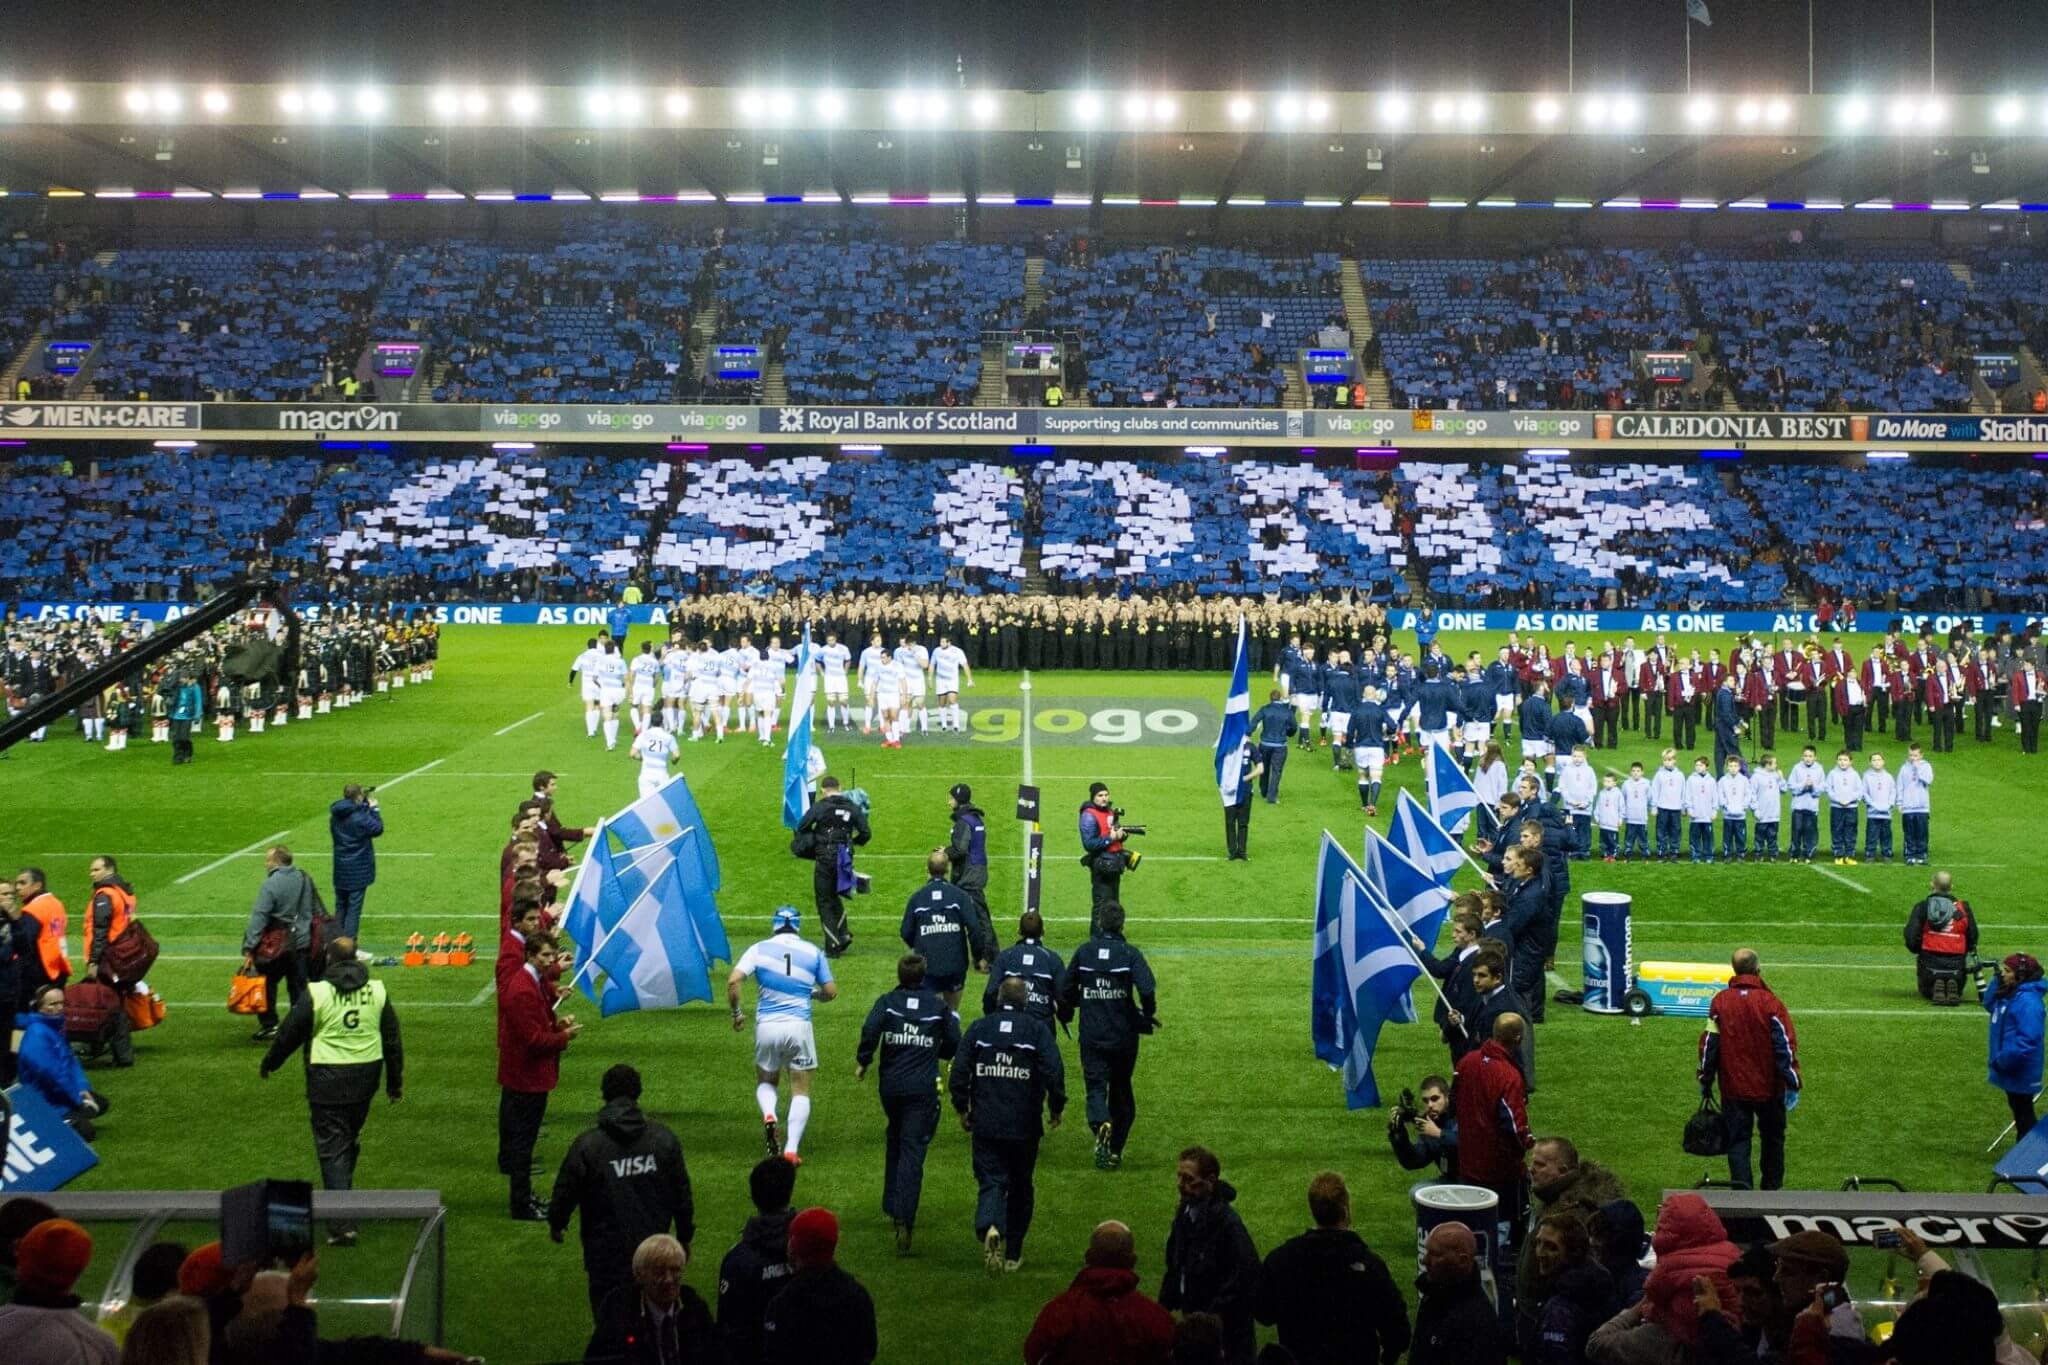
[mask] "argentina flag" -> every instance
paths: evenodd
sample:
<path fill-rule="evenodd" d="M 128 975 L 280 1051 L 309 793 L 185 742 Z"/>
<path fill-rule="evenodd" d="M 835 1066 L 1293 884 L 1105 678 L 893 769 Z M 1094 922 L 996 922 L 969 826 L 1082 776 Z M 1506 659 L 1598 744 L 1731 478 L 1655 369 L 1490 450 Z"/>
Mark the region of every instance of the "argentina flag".
<path fill-rule="evenodd" d="M 1241 616 L 1239 621 L 1232 680 L 1226 701 L 1221 728 L 1215 748 L 1215 773 L 1222 804 L 1229 807 L 1238 804 L 1245 798 L 1245 742 L 1249 734 L 1250 698 L 1248 675 L 1248 640 L 1246 620 Z"/>
<path fill-rule="evenodd" d="M 783 762 L 782 824 L 788 829 L 795 830 L 809 805 L 808 784 L 808 767 L 812 744 L 813 715 L 817 676 L 810 626 L 806 623 L 796 661 L 797 678 L 791 708 Z"/>
<path fill-rule="evenodd" d="M 702 950 L 684 894 L 679 859 L 671 858 L 630 901 L 619 919 L 592 950 L 580 973 L 587 994 L 590 989 L 589 971 L 595 966 L 605 977 L 598 1001 L 601 1016 L 647 1009 L 674 1008 L 692 1000 L 712 999 L 706 956 Z"/>
<path fill-rule="evenodd" d="M 1446 747 L 1441 744 L 1431 744 L 1426 767 L 1426 782 L 1430 812 L 1446 833 L 1456 840 L 1461 836 L 1474 811 L 1481 803 L 1473 783 Z"/>
<path fill-rule="evenodd" d="M 1362 870 L 1344 852 L 1334 837 L 1325 832 L 1318 863 L 1311 1010 L 1312 1043 L 1317 1057 L 1343 1073 L 1348 1108 L 1378 1107 L 1380 1100 L 1371 1060 L 1383 1023 L 1407 1005 L 1410 985 L 1421 972 L 1410 950 L 1396 939 L 1393 925 Z"/>

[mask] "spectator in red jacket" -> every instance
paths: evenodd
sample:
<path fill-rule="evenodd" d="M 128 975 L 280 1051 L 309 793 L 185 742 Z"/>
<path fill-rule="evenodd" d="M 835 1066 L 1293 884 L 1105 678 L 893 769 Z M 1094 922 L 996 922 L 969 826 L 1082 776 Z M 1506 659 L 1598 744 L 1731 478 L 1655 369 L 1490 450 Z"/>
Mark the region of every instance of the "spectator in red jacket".
<path fill-rule="evenodd" d="M 1491 1247 L 1501 1321 L 1511 1329 L 1514 1321 L 1513 1285 L 1527 1198 L 1526 1152 L 1535 1142 L 1527 1120 L 1524 1078 L 1517 1060 L 1527 1026 L 1520 1014 L 1508 1013 L 1495 1018 L 1490 1039 L 1458 1061 L 1454 1074 L 1453 1105 L 1459 1128 L 1459 1179 L 1492 1190 L 1498 1198 L 1497 1225 Z"/>
<path fill-rule="evenodd" d="M 1173 1339 L 1173 1320 L 1168 1312 L 1138 1288 L 1134 1238 L 1125 1224 L 1109 1220 L 1095 1227 L 1084 1256 L 1084 1265 L 1067 1290 L 1041 1308 L 1022 1351 L 1027 1365 L 1165 1365 Z"/>
<path fill-rule="evenodd" d="M 534 1147 L 551 1092 L 557 1084 L 559 1057 L 581 1029 L 572 1015 L 556 1015 L 552 1009 L 553 993 L 544 983 L 557 958 L 556 942 L 549 936 L 536 934 L 524 942 L 524 966 L 504 979 L 499 992 L 498 1029 L 498 1078 L 500 1086 L 498 1168 L 510 1179 L 509 1210 L 515 1221 L 546 1221 L 546 1208 L 533 1196 L 531 1180 Z"/>
<path fill-rule="evenodd" d="M 1704 1098 L 1718 1079 L 1730 1141 L 1728 1152 L 1731 1182 L 1738 1188 L 1752 1188 L 1751 1146 L 1753 1129 L 1762 1135 L 1762 1189 L 1774 1191 L 1783 1187 L 1786 1114 L 1797 1105 L 1802 1082 L 1797 1057 L 1796 1031 L 1787 1008 L 1761 980 L 1757 953 L 1745 947 L 1732 955 L 1733 978 L 1711 1003 L 1708 1023 L 1700 1041 L 1697 1077 Z"/>

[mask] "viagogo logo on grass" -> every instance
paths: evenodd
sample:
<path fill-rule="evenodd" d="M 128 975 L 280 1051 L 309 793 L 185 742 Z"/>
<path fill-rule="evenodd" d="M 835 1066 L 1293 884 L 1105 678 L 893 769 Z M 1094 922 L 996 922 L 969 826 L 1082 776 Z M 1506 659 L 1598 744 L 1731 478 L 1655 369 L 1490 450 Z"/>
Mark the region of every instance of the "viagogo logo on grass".
<path fill-rule="evenodd" d="M 1135 704 L 1130 699 L 1061 697 L 1032 702 L 1028 712 L 1032 744 L 1102 745 L 1211 746 L 1220 728 L 1220 714 L 1212 703 L 1178 699 Z M 1024 738 L 1026 711 L 1021 703 L 976 704 L 969 709 L 967 740 L 988 744 L 1019 744 Z M 920 742 L 943 738 L 936 733 L 917 736 Z"/>

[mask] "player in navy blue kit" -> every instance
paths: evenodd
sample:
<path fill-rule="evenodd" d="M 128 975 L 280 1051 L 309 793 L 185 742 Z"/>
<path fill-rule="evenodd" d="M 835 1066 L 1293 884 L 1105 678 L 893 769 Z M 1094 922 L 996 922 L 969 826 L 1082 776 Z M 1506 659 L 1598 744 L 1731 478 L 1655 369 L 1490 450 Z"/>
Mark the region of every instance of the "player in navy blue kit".
<path fill-rule="evenodd" d="M 1126 914 L 1119 903 L 1102 907 L 1098 932 L 1076 950 L 1061 982 L 1059 1016 L 1063 1024 L 1080 1013 L 1080 1054 L 1086 1089 L 1088 1122 L 1096 1138 L 1095 1158 L 1098 1169 L 1117 1170 L 1136 1114 L 1133 1080 L 1141 1036 L 1156 1027 L 1156 984 L 1144 955 L 1122 938 Z"/>
<path fill-rule="evenodd" d="M 857 1078 L 863 1079 L 879 1054 L 881 1066 L 878 1091 L 887 1120 L 882 1208 L 894 1224 L 898 1254 L 909 1254 L 920 1199 L 925 1157 L 939 1120 L 938 1063 L 954 1058 L 961 1038 L 960 1022 L 953 1008 L 926 987 L 926 961 L 914 951 L 898 961 L 898 988 L 876 999 L 865 1021 L 857 1054 Z"/>
<path fill-rule="evenodd" d="M 974 1022 L 965 1032 L 949 1080 L 950 1099 L 965 1129 L 973 1135 L 973 1165 L 979 1189 L 975 1219 L 987 1271 L 994 1274 L 1021 1269 L 1023 1246 L 1035 1207 L 1034 1173 L 1040 1143 L 1046 1124 L 1058 1128 L 1066 1102 L 1063 1062 L 1051 1027 L 1025 1009 L 1029 991 L 1022 980 L 1013 978 L 999 987 L 999 1010 Z"/>

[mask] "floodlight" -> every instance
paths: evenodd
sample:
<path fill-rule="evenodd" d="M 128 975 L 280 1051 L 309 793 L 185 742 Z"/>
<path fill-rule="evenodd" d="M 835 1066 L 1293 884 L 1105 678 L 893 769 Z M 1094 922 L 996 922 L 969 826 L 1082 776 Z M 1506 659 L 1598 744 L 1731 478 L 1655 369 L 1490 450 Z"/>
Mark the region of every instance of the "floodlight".
<path fill-rule="evenodd" d="M 1388 127 L 1398 127 L 1407 120 L 1410 110 L 1410 102 L 1406 96 L 1397 92 L 1383 93 L 1378 102 L 1379 120 Z"/>
<path fill-rule="evenodd" d="M 207 112 L 218 115 L 226 113 L 230 107 L 230 99 L 224 91 L 217 89 L 209 89 L 201 96 L 201 104 Z"/>
<path fill-rule="evenodd" d="M 1772 98 L 1766 105 L 1764 111 L 1765 120 L 1770 126 L 1777 127 L 1781 126 L 1789 119 L 1790 111 L 1789 103 L 1784 98 Z"/>
<path fill-rule="evenodd" d="M 1438 96 L 1431 102 L 1431 116 L 1434 121 L 1440 123 L 1448 122 L 1453 117 L 1455 110 L 1454 101 L 1448 96 Z"/>
<path fill-rule="evenodd" d="M 1284 95 L 1275 103 L 1275 114 L 1282 123 L 1293 123 L 1299 119 L 1301 112 L 1301 103 L 1297 97 L 1290 95 Z"/>
<path fill-rule="evenodd" d="M 944 95 L 936 91 L 924 94 L 920 101 L 920 111 L 926 119 L 936 124 L 944 119 L 947 107 Z"/>
<path fill-rule="evenodd" d="M 0 111 L 9 112 L 18 112 L 24 107 L 25 101 L 24 97 L 18 89 L 0 89 Z"/>
<path fill-rule="evenodd" d="M 1152 116 L 1156 121 L 1164 123 L 1172 119 L 1177 111 L 1177 104 L 1173 97 L 1162 95 L 1154 97 L 1151 107 Z"/>
<path fill-rule="evenodd" d="M 1466 126 L 1476 126 L 1483 118 L 1485 111 L 1485 102 L 1477 94 L 1467 94 L 1459 100 L 1459 118 Z"/>
<path fill-rule="evenodd" d="M 679 91 L 671 91 L 665 98 L 664 105 L 666 112 L 670 117 L 679 118 L 686 116 L 690 108 L 690 100 L 687 94 Z"/>
<path fill-rule="evenodd" d="M 1761 116 L 1762 111 L 1760 103 L 1755 98 L 1748 98 L 1739 102 L 1736 112 L 1737 121 L 1745 126 L 1755 124 Z"/>
<path fill-rule="evenodd" d="M 472 117 L 480 117 L 487 113 L 489 108 L 488 96 L 481 90 L 471 89 L 463 95 L 462 106 L 465 113 Z"/>
<path fill-rule="evenodd" d="M 287 88 L 278 94 L 278 104 L 281 111 L 288 115 L 296 116 L 304 112 L 305 102 L 303 95 L 297 89 Z"/>
<path fill-rule="evenodd" d="M 827 90 L 819 93 L 815 99 L 815 107 L 819 118 L 829 121 L 835 121 L 843 117 L 846 111 L 846 102 L 844 96 L 835 90 Z"/>
<path fill-rule="evenodd" d="M 1596 95 L 1587 99 L 1582 106 L 1582 114 L 1585 122 L 1593 126 L 1600 126 L 1607 121 L 1609 111 L 1607 98 Z"/>
<path fill-rule="evenodd" d="M 1145 119 L 1147 110 L 1147 99 L 1143 94 L 1133 93 L 1125 96 L 1121 106 L 1125 119 L 1135 122 L 1141 122 Z"/>
<path fill-rule="evenodd" d="M 1614 124 L 1619 127 L 1632 125 L 1636 121 L 1638 113 L 1637 105 L 1632 96 L 1621 95 L 1614 98 L 1610 111 Z"/>
<path fill-rule="evenodd" d="M 149 108 L 149 97 L 146 91 L 139 89 L 131 89 L 124 93 L 124 106 L 130 113 L 141 114 L 147 113 Z"/>
<path fill-rule="evenodd" d="M 1862 128 L 1869 120 L 1871 112 L 1869 100 L 1860 95 L 1851 95 L 1841 105 L 1838 114 L 1839 121 L 1847 129 L 1854 130 Z"/>
<path fill-rule="evenodd" d="M 1101 116 L 1101 100 L 1095 93 L 1084 92 L 1075 96 L 1073 103 L 1073 112 L 1077 119 L 1083 123 L 1092 123 Z"/>
<path fill-rule="evenodd" d="M 381 91 L 373 87 L 366 86 L 357 90 L 354 97 L 354 108 L 359 115 L 366 118 L 373 118 L 382 114 L 386 106 L 386 97 Z"/>
<path fill-rule="evenodd" d="M 975 93 L 971 98 L 970 105 L 971 112 L 976 122 L 987 123 L 995 117 L 997 110 L 997 101 L 995 96 L 985 91 Z"/>
<path fill-rule="evenodd" d="M 1312 122 L 1319 122 L 1327 118 L 1329 111 L 1329 105 L 1323 97 L 1311 97 L 1307 102 L 1305 108 L 1306 117 Z"/>
<path fill-rule="evenodd" d="M 168 87 L 158 87 L 152 92 L 151 103 L 153 111 L 160 115 L 168 116 L 177 114 L 182 109 L 182 98 L 178 92 Z"/>
<path fill-rule="evenodd" d="M 337 107 L 333 94 L 324 88 L 316 88 L 306 94 L 306 107 L 315 116 L 324 118 L 332 115 Z"/>
<path fill-rule="evenodd" d="M 614 110 L 621 121 L 630 121 L 639 118 L 645 106 L 640 93 L 631 89 L 623 89 L 615 93 L 613 104 Z"/>
<path fill-rule="evenodd" d="M 585 108 L 593 117 L 604 118 L 611 114 L 613 107 L 612 95 L 607 91 L 602 89 L 594 89 L 587 92 L 585 98 Z"/>
<path fill-rule="evenodd" d="M 460 113 L 460 96 L 451 88 L 442 88 L 433 92 L 430 98 L 430 105 L 435 115 L 445 119 L 452 119 Z"/>
<path fill-rule="evenodd" d="M 2001 126 L 2011 126 L 2019 121 L 2022 113 L 2020 102 L 2015 98 L 2008 96 L 1997 103 L 1994 110 L 1994 117 Z"/>
<path fill-rule="evenodd" d="M 507 107 L 515 117 L 526 119 L 535 116 L 539 109 L 539 98 L 531 89 L 519 88 L 511 92 L 507 97 Z"/>
<path fill-rule="evenodd" d="M 1555 122 L 1561 111 L 1558 101 L 1551 97 L 1546 96 L 1538 98 L 1532 107 L 1532 115 L 1539 124 L 1547 126 Z"/>
<path fill-rule="evenodd" d="M 1237 96 L 1230 100 L 1228 106 L 1228 112 L 1231 119 L 1238 123 L 1244 123 L 1250 120 L 1254 112 L 1253 102 L 1249 98 L 1242 96 Z"/>
<path fill-rule="evenodd" d="M 1687 101 L 1686 112 L 1687 123 L 1695 127 L 1703 127 L 1712 123 L 1717 113 L 1715 102 L 1708 96 L 1696 96 Z"/>

